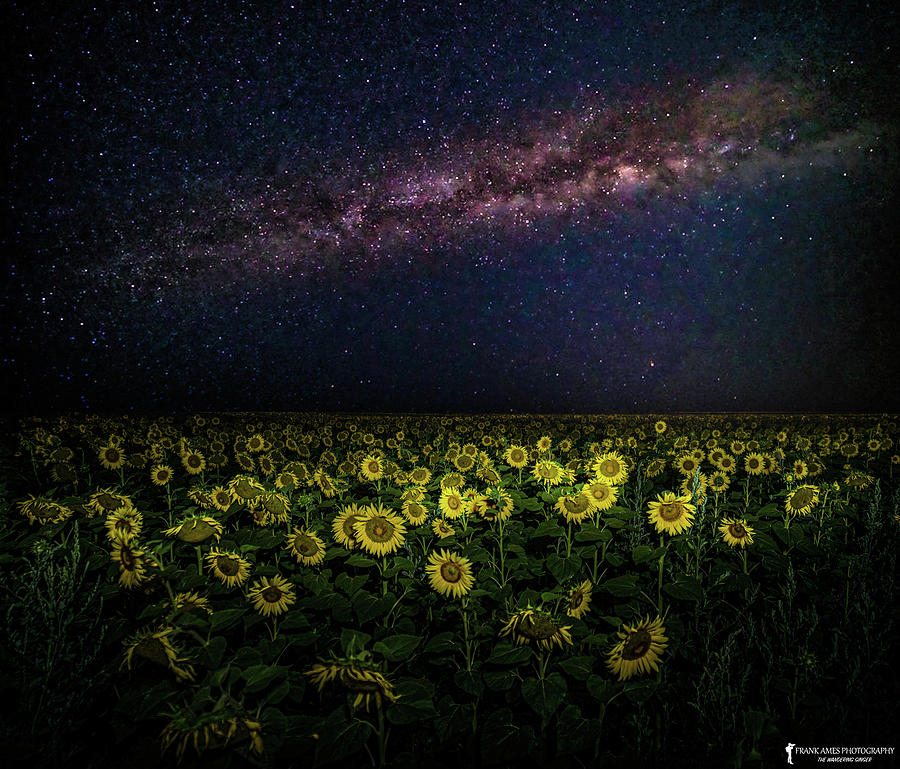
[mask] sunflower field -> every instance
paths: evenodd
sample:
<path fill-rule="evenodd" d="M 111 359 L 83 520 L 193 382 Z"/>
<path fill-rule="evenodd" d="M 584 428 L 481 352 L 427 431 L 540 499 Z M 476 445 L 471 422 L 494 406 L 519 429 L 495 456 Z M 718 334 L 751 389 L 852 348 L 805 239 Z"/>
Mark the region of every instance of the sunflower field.
<path fill-rule="evenodd" d="M 891 744 L 899 714 L 897 554 L 900 543 L 900 419 L 891 415 L 439 416 L 271 413 L 108 418 L 90 415 L 23 419 L 8 427 L 13 439 L 0 458 L 0 558 L 3 624 L 0 634 L 0 725 L 7 765 L 102 766 L 489 767 L 782 766 L 786 744 Z"/>

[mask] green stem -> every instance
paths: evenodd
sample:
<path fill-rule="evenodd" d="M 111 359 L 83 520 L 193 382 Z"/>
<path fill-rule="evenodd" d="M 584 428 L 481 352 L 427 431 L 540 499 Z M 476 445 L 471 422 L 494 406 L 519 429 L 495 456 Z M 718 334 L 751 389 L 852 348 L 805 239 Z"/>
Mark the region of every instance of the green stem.
<path fill-rule="evenodd" d="M 658 567 L 658 592 L 657 607 L 659 615 L 662 615 L 663 606 L 662 589 L 663 583 L 664 561 L 666 552 L 665 548 L 659 558 Z M 660 546 L 661 548 L 665 546 L 664 535 L 660 533 Z"/>

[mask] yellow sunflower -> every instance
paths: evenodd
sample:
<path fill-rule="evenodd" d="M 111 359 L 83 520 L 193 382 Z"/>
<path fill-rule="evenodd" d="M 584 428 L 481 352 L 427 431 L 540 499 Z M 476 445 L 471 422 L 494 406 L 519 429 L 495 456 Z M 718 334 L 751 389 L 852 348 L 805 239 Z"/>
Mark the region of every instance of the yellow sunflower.
<path fill-rule="evenodd" d="M 306 566 L 318 565 L 324 561 L 326 550 L 325 543 L 317 536 L 315 531 L 310 531 L 306 529 L 299 529 L 295 527 L 292 533 L 286 536 L 286 549 L 293 554 L 299 564 Z"/>
<path fill-rule="evenodd" d="M 535 465 L 531 474 L 538 482 L 543 484 L 548 487 L 562 485 L 568 478 L 568 471 L 558 463 L 552 460 L 539 460 Z"/>
<path fill-rule="evenodd" d="M 518 469 L 524 468 L 528 462 L 528 456 L 524 447 L 514 444 L 507 448 L 503 455 L 503 459 L 511 468 Z"/>
<path fill-rule="evenodd" d="M 233 493 L 223 486 L 215 486 L 210 493 L 210 497 L 213 507 L 223 512 L 227 512 L 234 500 Z"/>
<path fill-rule="evenodd" d="M 248 503 L 267 493 L 265 487 L 253 478 L 245 475 L 238 475 L 228 483 L 227 488 L 235 499 L 244 503 Z"/>
<path fill-rule="evenodd" d="M 402 519 L 378 503 L 377 506 L 371 505 L 365 507 L 359 519 L 354 525 L 354 532 L 355 538 L 362 548 L 371 555 L 382 556 L 387 555 L 397 550 L 405 541 L 406 527 Z"/>
<path fill-rule="evenodd" d="M 628 470 L 625 458 L 616 452 L 607 452 L 599 456 L 592 464 L 592 471 L 597 479 L 606 483 L 612 486 L 619 486 L 626 482 L 628 474 Z"/>
<path fill-rule="evenodd" d="M 444 539 L 455 535 L 456 532 L 454 528 L 447 523 L 443 518 L 437 518 L 432 521 L 432 530 L 435 536 L 439 539 Z"/>
<path fill-rule="evenodd" d="M 105 515 L 124 506 L 133 504 L 129 497 L 117 494 L 108 489 L 101 489 L 90 495 L 86 507 L 95 513 Z"/>
<path fill-rule="evenodd" d="M 814 505 L 818 503 L 818 487 L 811 485 L 802 485 L 792 491 L 788 496 L 785 503 L 785 509 L 791 516 L 804 515 L 808 514 Z"/>
<path fill-rule="evenodd" d="M 409 481 L 418 486 L 425 486 L 430 482 L 432 474 L 428 468 L 422 467 L 414 467 L 408 474 Z"/>
<path fill-rule="evenodd" d="M 188 658 L 181 656 L 180 650 L 173 645 L 169 638 L 177 632 L 174 627 L 168 626 L 155 631 L 151 629 L 138 632 L 127 645 L 123 661 L 120 667 L 126 667 L 130 671 L 134 656 L 142 657 L 162 667 L 166 667 L 175 674 L 177 681 L 194 681 L 194 666 L 188 662 Z"/>
<path fill-rule="evenodd" d="M 594 508 L 589 499 L 582 491 L 572 495 L 562 494 L 554 507 L 568 522 L 581 523 L 589 516 L 593 513 Z"/>
<path fill-rule="evenodd" d="M 696 511 L 696 506 L 690 503 L 690 495 L 677 496 L 669 491 L 658 495 L 656 501 L 649 501 L 648 519 L 655 527 L 657 532 L 673 535 L 679 534 L 685 531 L 693 525 L 693 515 Z"/>
<path fill-rule="evenodd" d="M 110 513 L 107 517 L 105 524 L 108 539 L 112 540 L 119 539 L 128 542 L 140 534 L 143 523 L 143 515 L 129 505 L 120 508 Z"/>
<path fill-rule="evenodd" d="M 465 506 L 462 494 L 456 487 L 448 487 L 442 491 L 439 503 L 440 510 L 446 518 L 454 520 L 462 516 L 465 511 Z"/>
<path fill-rule="evenodd" d="M 454 466 L 461 472 L 466 472 L 472 469 L 475 465 L 475 461 L 472 456 L 462 453 L 457 456 L 453 461 Z"/>
<path fill-rule="evenodd" d="M 431 553 L 429 557 L 429 564 L 426 569 L 432 587 L 440 594 L 450 598 L 461 597 L 470 591 L 474 583 L 474 578 L 471 562 L 466 558 L 443 549 L 438 552 Z"/>
<path fill-rule="evenodd" d="M 29 495 L 29 499 L 17 503 L 21 513 L 28 518 L 30 524 L 38 523 L 43 524 L 52 523 L 58 523 L 71 517 L 73 513 L 71 509 L 50 500 L 39 498 Z"/>
<path fill-rule="evenodd" d="M 206 461 L 204 456 L 201 452 L 194 450 L 189 450 L 184 453 L 181 458 L 183 466 L 188 474 L 193 475 L 199 475 L 206 467 Z"/>
<path fill-rule="evenodd" d="M 172 469 L 167 465 L 157 464 L 151 470 L 150 476 L 153 484 L 159 486 L 164 486 L 170 482 L 172 477 Z"/>
<path fill-rule="evenodd" d="M 739 547 L 743 548 L 753 543 L 753 537 L 754 531 L 751 527 L 747 526 L 743 519 L 733 519 L 727 518 L 722 521 L 718 528 L 722 535 L 725 543 L 732 547 Z"/>
<path fill-rule="evenodd" d="M 362 462 L 360 466 L 360 473 L 365 480 L 370 481 L 378 481 L 383 477 L 384 473 L 383 465 L 381 460 L 377 455 L 369 454 Z"/>
<path fill-rule="evenodd" d="M 296 601 L 292 585 L 280 576 L 276 575 L 270 578 L 262 577 L 256 581 L 248 592 L 248 599 L 252 602 L 254 609 L 265 616 L 276 616 L 287 611 L 288 607 Z"/>
<path fill-rule="evenodd" d="M 585 484 L 582 490 L 582 494 L 587 498 L 593 510 L 600 511 L 604 511 L 608 510 L 616 503 L 618 496 L 618 488 L 602 481 L 596 480 Z"/>
<path fill-rule="evenodd" d="M 745 471 L 750 475 L 762 475 L 764 472 L 764 455 L 757 453 L 750 453 L 745 457 L 744 466 Z"/>
<path fill-rule="evenodd" d="M 208 614 L 212 614 L 212 610 L 208 598 L 200 596 L 198 592 L 181 592 L 175 594 L 173 608 L 180 614 L 190 613 L 195 610 L 200 610 L 204 611 Z"/>
<path fill-rule="evenodd" d="M 533 642 L 538 648 L 551 650 L 557 645 L 561 650 L 565 644 L 573 645 L 573 641 L 570 632 L 571 626 L 559 626 L 550 614 L 529 607 L 513 614 L 505 626 L 500 631 L 497 637 L 511 636 L 516 645 L 529 644 Z"/>
<path fill-rule="evenodd" d="M 354 526 L 361 518 L 364 513 L 364 509 L 359 507 L 357 504 L 353 503 L 342 508 L 332 523 L 332 531 L 335 541 L 347 549 L 352 550 L 359 545 L 356 539 Z"/>
<path fill-rule="evenodd" d="M 580 618 L 588 611 L 592 596 L 592 585 L 590 580 L 585 580 L 577 587 L 569 591 L 567 598 L 567 615 L 574 618 Z"/>
<path fill-rule="evenodd" d="M 127 589 L 131 589 L 139 585 L 146 579 L 148 568 L 155 564 L 138 546 L 135 541 L 126 541 L 119 539 L 115 539 L 112 544 L 111 557 L 114 562 L 118 563 L 120 575 L 118 581 L 121 586 Z"/>
<path fill-rule="evenodd" d="M 100 449 L 98 453 L 102 466 L 107 469 L 114 470 L 118 470 L 124 466 L 127 458 L 125 452 L 117 445 L 110 443 Z"/>
<path fill-rule="evenodd" d="M 643 674 L 658 670 L 660 655 L 667 647 L 668 638 L 664 635 L 665 629 L 662 619 L 658 617 L 651 622 L 648 616 L 635 626 L 623 625 L 623 630 L 618 632 L 619 641 L 609 653 L 606 664 L 611 673 L 618 675 L 619 681 L 624 681 L 639 673 Z"/>
<path fill-rule="evenodd" d="M 484 494 L 474 494 L 471 501 L 472 510 L 485 521 L 492 523 L 498 520 L 507 521 L 511 516 L 514 506 L 511 496 L 507 493 L 493 488 L 487 488 Z"/>
<path fill-rule="evenodd" d="M 237 554 L 213 548 L 205 557 L 206 564 L 215 578 L 219 580 L 227 587 L 240 586 L 246 581 L 250 573 L 251 563 Z"/>
<path fill-rule="evenodd" d="M 428 521 L 428 510 L 421 502 L 409 500 L 404 501 L 401 509 L 401 513 L 414 528 L 422 525 Z"/>
<path fill-rule="evenodd" d="M 546 435 L 539 438 L 537 442 L 536 447 L 539 453 L 544 454 L 549 452 L 552 445 L 552 439 Z"/>
<path fill-rule="evenodd" d="M 172 528 L 165 530 L 162 534 L 193 544 L 198 544 L 212 537 L 218 542 L 224 532 L 224 526 L 219 522 L 208 516 L 199 516 L 195 515 L 185 519 Z"/>

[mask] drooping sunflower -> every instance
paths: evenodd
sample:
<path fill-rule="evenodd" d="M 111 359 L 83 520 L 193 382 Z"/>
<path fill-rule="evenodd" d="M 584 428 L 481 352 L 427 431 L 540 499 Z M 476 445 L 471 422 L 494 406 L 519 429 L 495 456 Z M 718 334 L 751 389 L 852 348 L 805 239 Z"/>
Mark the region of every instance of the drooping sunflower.
<path fill-rule="evenodd" d="M 267 492 L 264 486 L 253 478 L 245 475 L 238 475 L 229 482 L 227 486 L 234 499 L 246 503 L 250 503 Z"/>
<path fill-rule="evenodd" d="M 199 475 L 206 467 L 206 461 L 204 456 L 200 451 L 194 450 L 187 450 L 181 457 L 182 463 L 187 473 L 191 475 Z"/>
<path fill-rule="evenodd" d="M 173 607 L 177 612 L 177 614 L 183 614 L 198 610 L 204 611 L 208 614 L 212 614 L 212 610 L 208 598 L 200 596 L 198 592 L 180 592 L 175 595 Z"/>
<path fill-rule="evenodd" d="M 579 586 L 569 591 L 567 598 L 567 615 L 574 618 L 580 618 L 588 611 L 592 596 L 592 585 L 590 580 L 584 580 Z"/>
<path fill-rule="evenodd" d="M 194 681 L 194 668 L 187 657 L 181 656 L 181 651 L 170 642 L 170 638 L 177 630 L 171 626 L 166 626 L 158 630 L 148 629 L 138 632 L 127 645 L 123 661 L 120 667 L 125 667 L 130 671 L 134 656 L 142 657 L 162 667 L 167 668 L 175 674 L 177 681 Z"/>
<path fill-rule="evenodd" d="M 455 535 L 456 532 L 454 528 L 447 523 L 443 518 L 437 518 L 432 521 L 432 530 L 435 536 L 439 539 L 444 539 Z"/>
<path fill-rule="evenodd" d="M 516 645 L 529 644 L 533 642 L 538 648 L 551 650 L 557 645 L 561 650 L 565 644 L 573 645 L 573 641 L 570 632 L 571 626 L 560 626 L 551 615 L 543 611 L 533 609 L 529 607 L 514 613 L 503 628 L 499 631 L 498 637 L 511 636 Z"/>
<path fill-rule="evenodd" d="M 354 525 L 354 532 L 355 538 L 362 548 L 371 555 L 382 556 L 387 555 L 397 550 L 405 541 L 406 526 L 401 518 L 380 504 L 365 506 L 359 519 Z"/>
<path fill-rule="evenodd" d="M 290 500 L 284 495 L 273 492 L 262 495 L 259 499 L 260 506 L 268 515 L 272 520 L 278 523 L 286 523 L 290 521 L 291 504 Z"/>
<path fill-rule="evenodd" d="M 785 511 L 792 516 L 804 515 L 808 514 L 814 505 L 818 503 L 818 487 L 811 485 L 802 485 L 792 491 L 788 496 L 785 502 Z"/>
<path fill-rule="evenodd" d="M 249 576 L 251 567 L 250 562 L 237 554 L 213 548 L 205 557 L 206 564 L 215 578 L 221 581 L 227 587 L 242 586 Z"/>
<path fill-rule="evenodd" d="M 38 523 L 42 524 L 51 523 L 57 523 L 72 517 L 73 511 L 69 508 L 53 501 L 29 495 L 29 500 L 17 502 L 21 514 L 28 518 L 30 524 Z"/>
<path fill-rule="evenodd" d="M 168 465 L 158 464 L 151 469 L 150 476 L 153 484 L 159 486 L 164 486 L 170 482 L 172 478 L 172 469 Z"/>
<path fill-rule="evenodd" d="M 582 491 L 571 495 L 563 494 L 554 506 L 557 511 L 565 518 L 567 522 L 576 523 L 582 523 L 586 518 L 592 514 L 594 509 L 588 497 Z"/>
<path fill-rule="evenodd" d="M 313 474 L 313 480 L 325 498 L 332 498 L 338 493 L 338 489 L 335 484 L 334 479 L 321 469 L 317 469 Z"/>
<path fill-rule="evenodd" d="M 658 617 L 652 621 L 647 617 L 634 626 L 624 625 L 622 630 L 618 632 L 619 641 L 609 653 L 606 664 L 610 672 L 618 676 L 619 681 L 625 681 L 639 673 L 643 674 L 658 670 L 660 655 L 667 647 L 668 638 L 664 635 L 665 629 L 662 619 Z"/>
<path fill-rule="evenodd" d="M 440 486 L 443 491 L 451 488 L 458 489 L 462 488 L 465 484 L 465 480 L 461 474 L 457 472 L 452 472 L 444 475 L 440 481 Z"/>
<path fill-rule="evenodd" d="M 326 550 L 325 543 L 317 536 L 316 532 L 294 527 L 293 532 L 286 536 L 286 549 L 293 554 L 299 564 L 306 566 L 318 565 L 324 561 Z"/>
<path fill-rule="evenodd" d="M 196 712 L 190 707 L 179 710 L 171 706 L 170 719 L 161 732 L 162 751 L 163 755 L 174 744 L 178 764 L 182 761 L 187 747 L 192 745 L 196 754 L 201 757 L 206 751 L 213 751 L 237 741 L 249 740 L 248 750 L 260 756 L 263 751 L 262 724 L 247 717 L 245 713 L 233 704 L 223 706 L 218 705 L 210 712 Z"/>
<path fill-rule="evenodd" d="M 692 504 L 690 495 L 677 496 L 671 492 L 665 492 L 657 495 L 657 500 L 649 502 L 648 519 L 654 525 L 657 532 L 673 535 L 679 534 L 685 531 L 693 525 L 693 515 L 696 511 L 696 506 Z"/>
<path fill-rule="evenodd" d="M 746 525 L 746 521 L 742 519 L 735 519 L 725 518 L 718 527 L 723 537 L 724 542 L 732 547 L 739 547 L 743 548 L 753 543 L 753 538 L 754 530 L 750 527 Z"/>
<path fill-rule="evenodd" d="M 100 448 L 98 453 L 102 466 L 107 469 L 113 470 L 117 470 L 121 468 L 125 465 L 127 457 L 124 451 L 116 444 L 111 443 Z"/>
<path fill-rule="evenodd" d="M 279 615 L 287 611 L 288 607 L 296 601 L 292 585 L 278 574 L 270 578 L 261 576 L 248 591 L 248 599 L 252 602 L 254 609 L 266 617 Z"/>
<path fill-rule="evenodd" d="M 357 504 L 351 503 L 342 508 L 332 523 L 332 531 L 335 541 L 347 549 L 352 550 L 358 546 L 354 526 L 361 518 L 364 512 L 364 508 L 360 508 Z"/>
<path fill-rule="evenodd" d="M 514 504 L 510 495 L 504 491 L 493 488 L 487 488 L 484 493 L 473 496 L 472 501 L 472 510 L 485 521 L 492 523 L 498 520 L 505 522 L 510 518 L 514 509 Z"/>
<path fill-rule="evenodd" d="M 468 593 L 474 584 L 474 577 L 471 562 L 458 554 L 443 549 L 429 554 L 429 564 L 426 569 L 431 585 L 435 591 L 442 595 L 450 598 L 461 597 Z"/>
<path fill-rule="evenodd" d="M 131 589 L 139 585 L 146 579 L 148 568 L 154 564 L 153 560 L 147 557 L 134 540 L 126 541 L 119 539 L 114 539 L 112 543 L 111 559 L 119 565 L 119 584 L 127 589 Z"/>
<path fill-rule="evenodd" d="M 518 469 L 524 468 L 528 462 L 528 456 L 526 450 L 521 446 L 514 444 L 508 447 L 504 453 L 503 459 L 511 468 Z"/>
<path fill-rule="evenodd" d="M 195 515 L 186 518 L 171 528 L 164 531 L 163 534 L 191 544 L 198 544 L 212 537 L 218 542 L 224 532 L 224 526 L 213 518 L 208 516 Z"/>
<path fill-rule="evenodd" d="M 442 491 L 439 503 L 440 510 L 446 518 L 454 520 L 462 516 L 465 511 L 465 507 L 462 493 L 456 487 L 448 487 Z"/>
<path fill-rule="evenodd" d="M 596 480 L 585 484 L 582 490 L 582 494 L 587 498 L 593 510 L 601 511 L 605 511 L 609 509 L 616 503 L 618 496 L 618 488 L 602 481 Z"/>
<path fill-rule="evenodd" d="M 428 520 L 428 509 L 421 502 L 409 500 L 404 501 L 401 509 L 401 513 L 414 528 L 425 524 Z"/>
<path fill-rule="evenodd" d="M 304 673 L 321 693 L 326 683 L 335 682 L 351 693 L 356 695 L 352 703 L 352 709 L 364 704 L 367 712 L 373 702 L 378 710 L 383 706 L 383 702 L 394 702 L 398 699 L 394 693 L 392 684 L 369 661 L 367 657 L 358 656 L 354 658 L 333 659 L 328 665 L 317 663 Z"/>
<path fill-rule="evenodd" d="M 108 539 L 112 540 L 119 539 L 128 542 L 140 534 L 143 523 L 143 515 L 128 504 L 112 512 L 107 517 L 105 524 Z"/>
<path fill-rule="evenodd" d="M 604 482 L 612 486 L 619 486 L 626 482 L 628 474 L 628 468 L 624 457 L 616 452 L 607 452 L 599 456 L 592 464 L 592 470 L 596 479 Z"/>
<path fill-rule="evenodd" d="M 133 505 L 129 497 L 115 493 L 108 489 L 100 489 L 91 495 L 85 506 L 96 514 L 105 515 L 126 505 Z"/>

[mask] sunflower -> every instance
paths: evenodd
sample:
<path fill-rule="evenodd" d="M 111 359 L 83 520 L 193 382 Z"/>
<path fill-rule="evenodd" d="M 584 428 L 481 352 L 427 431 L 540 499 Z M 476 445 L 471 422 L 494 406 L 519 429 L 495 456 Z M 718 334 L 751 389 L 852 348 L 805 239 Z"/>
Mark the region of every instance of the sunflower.
<path fill-rule="evenodd" d="M 263 577 L 256 581 L 247 594 L 252 603 L 255 610 L 267 617 L 281 614 L 287 611 L 288 607 L 296 601 L 292 585 L 286 580 L 276 574 L 273 578 Z"/>
<path fill-rule="evenodd" d="M 750 475 L 762 475 L 764 472 L 764 459 L 763 455 L 754 452 L 749 454 L 745 457 L 744 466 L 745 471 Z"/>
<path fill-rule="evenodd" d="M 559 626 L 551 615 L 540 610 L 536 610 L 529 607 L 513 614 L 505 626 L 499 631 L 498 638 L 511 635 L 516 645 L 535 643 L 538 648 L 550 650 L 557 646 L 561 649 L 567 644 L 572 645 L 573 641 L 570 632 L 571 626 Z"/>
<path fill-rule="evenodd" d="M 521 446 L 514 444 L 509 446 L 503 455 L 503 459 L 511 468 L 518 469 L 524 468 L 527 464 L 528 460 L 528 456 L 526 450 Z"/>
<path fill-rule="evenodd" d="M 717 470 L 710 475 L 708 488 L 717 494 L 725 492 L 730 487 L 731 479 L 729 475 L 723 471 Z"/>
<path fill-rule="evenodd" d="M 425 486 L 430 482 L 432 475 L 431 471 L 427 468 L 423 467 L 414 467 L 408 474 L 409 481 L 418 486 Z"/>
<path fill-rule="evenodd" d="M 420 486 L 413 486 L 406 489 L 401 494 L 400 499 L 405 502 L 406 501 L 420 502 L 424 500 L 426 496 L 426 492 Z"/>
<path fill-rule="evenodd" d="M 572 495 L 562 494 L 554 507 L 568 522 L 581 523 L 592 513 L 594 509 L 587 495 L 581 492 Z"/>
<path fill-rule="evenodd" d="M 504 491 L 488 487 L 483 494 L 472 492 L 471 509 L 484 520 L 490 523 L 500 520 L 504 522 L 510 518 L 514 509 L 514 505 L 511 496 Z"/>
<path fill-rule="evenodd" d="M 338 490 L 332 478 L 321 469 L 317 469 L 313 474 L 313 480 L 320 490 L 323 496 L 327 498 L 332 498 L 337 494 Z"/>
<path fill-rule="evenodd" d="M 405 540 L 406 527 L 402 519 L 378 503 L 377 506 L 371 505 L 365 507 L 359 519 L 354 525 L 355 538 L 364 550 L 370 554 L 378 556 L 388 555 L 402 546 Z"/>
<path fill-rule="evenodd" d="M 245 475 L 238 475 L 229 482 L 227 486 L 234 499 L 247 503 L 267 493 L 265 487 L 253 478 Z"/>
<path fill-rule="evenodd" d="M 187 473 L 191 475 L 199 475 L 206 467 L 206 461 L 204 455 L 200 452 L 196 450 L 187 450 L 181 457 L 182 463 Z"/>
<path fill-rule="evenodd" d="M 443 596 L 451 598 L 463 596 L 470 591 L 474 583 L 474 578 L 471 562 L 466 558 L 443 549 L 429 555 L 429 564 L 426 569 L 432 587 Z"/>
<path fill-rule="evenodd" d="M 265 450 L 266 446 L 266 440 L 258 433 L 250 436 L 245 443 L 245 448 L 248 453 L 259 453 Z"/>
<path fill-rule="evenodd" d="M 237 554 L 213 548 L 205 557 L 206 564 L 214 576 L 227 587 L 239 586 L 243 584 L 250 575 L 251 563 Z"/>
<path fill-rule="evenodd" d="M 626 463 L 624 458 L 616 452 L 607 452 L 599 456 L 592 464 L 592 470 L 596 478 L 612 486 L 616 486 L 624 484 L 627 479 L 628 471 Z"/>
<path fill-rule="evenodd" d="M 393 690 L 393 685 L 361 655 L 357 658 L 334 659 L 327 665 L 317 663 L 304 673 L 321 693 L 326 683 L 333 682 L 340 684 L 344 689 L 356 695 L 352 704 L 353 709 L 365 704 L 367 712 L 373 702 L 378 710 L 382 707 L 383 701 L 394 702 L 398 699 Z"/>
<path fill-rule="evenodd" d="M 792 472 L 798 480 L 806 477 L 809 473 L 808 465 L 801 459 L 797 459 L 792 466 Z"/>
<path fill-rule="evenodd" d="M 552 440 L 549 436 L 541 436 L 537 442 L 536 447 L 539 453 L 544 454 L 549 452 L 552 445 Z"/>
<path fill-rule="evenodd" d="M 279 523 L 286 523 L 290 521 L 291 504 L 289 499 L 283 495 L 274 492 L 265 494 L 260 497 L 261 506 L 272 520 Z"/>
<path fill-rule="evenodd" d="M 411 500 L 407 500 L 402 503 L 401 513 L 414 528 L 422 525 L 428 521 L 428 509 L 420 502 Z"/>
<path fill-rule="evenodd" d="M 443 518 L 437 518 L 432 521 L 432 530 L 435 536 L 439 539 L 444 539 L 455 535 L 456 532 L 454 528 L 447 523 Z"/>
<path fill-rule="evenodd" d="M 150 476 L 153 484 L 159 486 L 164 486 L 170 482 L 172 477 L 172 469 L 167 465 L 158 464 L 151 469 Z"/>
<path fill-rule="evenodd" d="M 128 504 L 112 512 L 107 517 L 105 524 L 108 540 L 114 540 L 118 539 L 127 542 L 140 534 L 143 522 L 143 515 Z"/>
<path fill-rule="evenodd" d="M 657 496 L 657 501 L 650 501 L 648 515 L 649 521 L 654 524 L 657 532 L 673 535 L 682 533 L 693 525 L 693 515 L 696 511 L 696 506 L 690 503 L 690 495 L 677 496 L 670 492 L 665 492 Z"/>
<path fill-rule="evenodd" d="M 126 667 L 131 670 L 132 661 L 135 655 L 145 658 L 162 667 L 166 667 L 174 673 L 177 680 L 190 682 L 194 680 L 194 667 L 188 662 L 188 658 L 180 656 L 180 650 L 174 646 L 169 639 L 176 631 L 175 627 L 168 626 L 155 631 L 151 629 L 138 632 L 127 646 L 124 658 L 120 667 Z"/>
<path fill-rule="evenodd" d="M 732 547 L 739 547 L 743 548 L 747 545 L 752 544 L 754 531 L 751 527 L 747 526 L 743 519 L 733 519 L 727 518 L 722 521 L 718 528 L 722 535 L 725 543 Z"/>
<path fill-rule="evenodd" d="M 665 631 L 662 620 L 659 616 L 651 622 L 648 617 L 634 626 L 623 625 L 623 630 L 618 632 L 619 641 L 609 653 L 606 664 L 611 673 L 618 675 L 619 681 L 624 681 L 639 673 L 647 673 L 658 670 L 659 654 L 667 648 L 668 638 L 664 635 Z"/>
<path fill-rule="evenodd" d="M 818 503 L 818 487 L 811 485 L 802 485 L 792 491 L 788 496 L 785 503 L 785 511 L 792 516 L 803 515 L 808 514 L 814 505 Z"/>
<path fill-rule="evenodd" d="M 585 580 L 577 587 L 570 590 L 567 599 L 567 616 L 574 618 L 580 618 L 589 610 L 592 594 L 592 585 L 590 580 Z"/>
<path fill-rule="evenodd" d="M 227 512 L 234 499 L 233 493 L 223 486 L 215 486 L 209 494 L 213 507 L 222 512 Z"/>
<path fill-rule="evenodd" d="M 658 457 L 651 460 L 646 467 L 644 471 L 647 478 L 655 478 L 662 474 L 666 466 L 666 460 Z"/>
<path fill-rule="evenodd" d="M 557 462 L 550 460 L 538 460 L 532 472 L 532 476 L 539 482 L 548 487 L 553 486 L 558 486 L 565 482 L 568 478 L 568 472 Z"/>
<path fill-rule="evenodd" d="M 461 491 L 454 487 L 449 487 L 443 490 L 439 502 L 440 509 L 444 516 L 452 520 L 459 518 L 467 511 Z"/>
<path fill-rule="evenodd" d="M 208 598 L 200 596 L 197 592 L 183 592 L 175 594 L 173 607 L 177 612 L 177 614 L 183 614 L 198 610 L 204 611 L 208 614 L 212 614 L 212 609 L 210 606 Z"/>
<path fill-rule="evenodd" d="M 335 541 L 347 549 L 351 550 L 357 547 L 358 543 L 356 538 L 354 526 L 362 517 L 365 510 L 354 503 L 346 506 L 342 509 L 332 523 L 332 530 Z"/>
<path fill-rule="evenodd" d="M 117 494 L 108 489 L 101 489 L 90 495 L 86 507 L 97 514 L 106 515 L 115 510 L 127 505 L 133 505 L 129 497 Z"/>
<path fill-rule="evenodd" d="M 360 466 L 360 473 L 365 480 L 370 481 L 378 481 L 383 477 L 384 473 L 383 465 L 381 460 L 377 455 L 369 454 L 362 462 Z"/>
<path fill-rule="evenodd" d="M 463 487 L 465 480 L 461 474 L 456 472 L 453 472 L 443 475 L 440 482 L 441 491 L 453 488 L 456 489 Z"/>
<path fill-rule="evenodd" d="M 147 557 L 134 541 L 124 541 L 120 539 L 115 539 L 112 544 L 111 557 L 114 562 L 118 563 L 120 575 L 118 580 L 119 584 L 127 589 L 131 589 L 141 584 L 146 579 L 148 567 L 155 565 L 153 561 Z"/>
<path fill-rule="evenodd" d="M 667 428 L 667 423 L 663 420 L 658 420 L 654 425 L 654 430 L 657 435 L 661 435 L 665 433 Z"/>
<path fill-rule="evenodd" d="M 286 535 L 286 549 L 293 554 L 299 564 L 306 566 L 318 565 L 323 562 L 326 551 L 325 543 L 317 536 L 316 532 L 305 529 L 299 529 L 295 527 L 291 534 Z"/>
<path fill-rule="evenodd" d="M 453 461 L 454 466 L 461 472 L 465 472 L 470 470 L 475 466 L 475 461 L 469 454 L 461 453 Z"/>
<path fill-rule="evenodd" d="M 185 519 L 175 526 L 164 531 L 163 534 L 191 544 L 199 544 L 214 536 L 218 543 L 224 531 L 224 526 L 219 522 L 208 516 L 201 516 L 195 515 Z"/>
<path fill-rule="evenodd" d="M 102 466 L 107 469 L 113 470 L 117 470 L 123 467 L 126 462 L 126 453 L 117 445 L 111 443 L 99 449 L 98 453 Z"/>
<path fill-rule="evenodd" d="M 62 522 L 70 517 L 74 513 L 71 509 L 50 500 L 39 498 L 29 495 L 29 499 L 17 503 L 21 513 L 28 518 L 30 524 L 38 523 L 42 524 Z"/>
<path fill-rule="evenodd" d="M 604 511 L 608 510 L 616 503 L 618 495 L 618 488 L 599 480 L 595 480 L 585 484 L 582 489 L 582 493 L 587 499 L 593 510 L 600 511 Z"/>
<path fill-rule="evenodd" d="M 678 473 L 688 478 L 692 478 L 699 467 L 700 463 L 692 453 L 687 453 L 679 456 L 673 461 L 673 465 Z"/>

